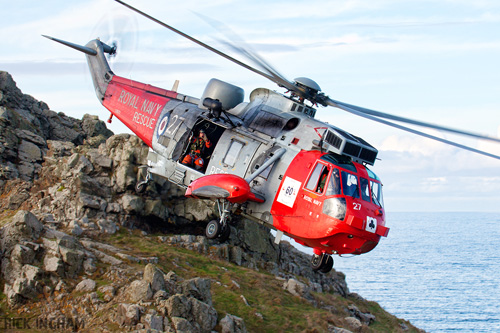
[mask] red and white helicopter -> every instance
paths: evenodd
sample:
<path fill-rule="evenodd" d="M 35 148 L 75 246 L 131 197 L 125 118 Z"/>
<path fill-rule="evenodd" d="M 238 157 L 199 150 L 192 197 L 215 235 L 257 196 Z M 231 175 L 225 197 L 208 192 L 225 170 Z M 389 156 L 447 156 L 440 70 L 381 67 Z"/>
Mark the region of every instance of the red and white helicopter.
<path fill-rule="evenodd" d="M 385 222 L 381 180 L 367 167 L 375 163 L 378 151 L 364 140 L 339 128 L 315 119 L 316 105 L 333 106 L 354 114 L 429 138 L 498 159 L 498 156 L 424 133 L 393 122 L 406 123 L 500 142 L 499 139 L 400 117 L 336 101 L 325 95 L 313 80 L 302 77 L 290 82 L 257 56 L 240 47 L 234 48 L 259 66 L 261 70 L 245 64 L 119 0 L 115 0 L 126 7 L 237 64 L 267 78 L 288 90 L 288 96 L 263 88 L 255 89 L 250 95 L 250 100 L 245 103 L 243 88 L 215 79 L 210 80 L 200 98 L 179 94 L 175 88 L 168 90 L 120 77 L 112 72 L 105 55 L 116 53 L 116 46 L 110 46 L 97 39 L 82 46 L 51 37 L 46 37 L 85 53 L 97 95 L 102 104 L 121 121 L 150 147 L 146 179 L 137 183 L 137 190 L 143 190 L 154 174 L 186 189 L 186 197 L 216 200 L 221 218 L 209 222 L 206 228 L 207 238 L 225 240 L 230 234 L 229 220 L 234 212 L 276 230 L 277 244 L 284 234 L 292 238 L 298 243 L 313 248 L 314 252 L 311 263 L 313 269 L 327 274 L 333 267 L 332 254 L 363 254 L 376 247 L 381 237 L 387 237 L 389 230 Z"/>

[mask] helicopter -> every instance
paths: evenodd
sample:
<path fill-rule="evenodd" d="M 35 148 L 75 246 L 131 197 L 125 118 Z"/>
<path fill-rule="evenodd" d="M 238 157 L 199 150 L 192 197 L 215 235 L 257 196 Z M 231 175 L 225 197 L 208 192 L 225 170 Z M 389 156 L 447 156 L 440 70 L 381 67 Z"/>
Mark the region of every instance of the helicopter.
<path fill-rule="evenodd" d="M 284 235 L 313 250 L 311 266 L 314 271 L 328 273 L 333 267 L 332 255 L 363 254 L 375 249 L 382 237 L 388 237 L 381 179 L 369 168 L 377 161 L 378 150 L 363 139 L 340 128 L 315 118 L 317 106 L 335 107 L 362 117 L 463 149 L 498 159 L 498 156 L 431 135 L 400 124 L 404 123 L 499 142 L 500 139 L 401 117 L 333 100 L 322 92 L 320 86 L 312 79 L 299 77 L 290 82 L 260 57 L 239 46 L 232 46 L 236 51 L 255 63 L 260 69 L 248 65 L 192 37 L 120 0 L 114 1 L 230 61 L 268 79 L 288 91 L 284 94 L 264 88 L 253 89 L 246 103 L 243 88 L 214 78 L 209 81 L 200 98 L 177 93 L 177 83 L 169 90 L 118 76 L 111 69 L 106 55 L 114 55 L 117 51 L 117 45 L 108 45 L 98 39 L 92 40 L 83 46 L 52 37 L 45 37 L 85 53 L 97 97 L 111 115 L 108 121 L 116 117 L 141 139 L 149 148 L 146 178 L 137 181 L 136 190 L 142 192 L 154 176 L 163 178 L 184 189 L 186 197 L 205 200 L 215 200 L 220 219 L 209 221 L 204 232 L 209 239 L 227 240 L 231 233 L 230 222 L 238 214 L 276 231 L 275 242 L 279 243 Z"/>

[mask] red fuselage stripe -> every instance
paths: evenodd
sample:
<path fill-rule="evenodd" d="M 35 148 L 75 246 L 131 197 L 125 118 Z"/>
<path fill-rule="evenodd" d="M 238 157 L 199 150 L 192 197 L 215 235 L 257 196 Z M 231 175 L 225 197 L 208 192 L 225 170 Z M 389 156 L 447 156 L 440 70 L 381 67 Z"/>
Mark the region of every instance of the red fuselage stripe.
<path fill-rule="evenodd" d="M 157 121 L 164 107 L 169 100 L 177 97 L 177 93 L 117 76 L 114 76 L 109 84 L 102 104 L 115 116 L 122 122 L 150 147 L 152 147 L 152 138 Z"/>

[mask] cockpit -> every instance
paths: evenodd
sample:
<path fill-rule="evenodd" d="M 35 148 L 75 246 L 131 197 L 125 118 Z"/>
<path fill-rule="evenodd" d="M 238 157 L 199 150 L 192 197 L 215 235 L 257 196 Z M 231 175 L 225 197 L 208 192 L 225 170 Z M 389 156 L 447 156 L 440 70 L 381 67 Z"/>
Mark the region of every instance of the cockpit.
<path fill-rule="evenodd" d="M 382 185 L 379 178 L 370 170 L 365 166 L 359 165 L 359 163 L 357 168 L 350 158 L 334 154 L 326 154 L 321 157 L 315 166 L 306 184 L 305 189 L 316 193 L 325 197 L 323 207 L 323 213 L 340 220 L 344 220 L 346 212 L 346 207 L 347 201 L 365 202 L 377 206 L 373 208 L 383 208 Z"/>

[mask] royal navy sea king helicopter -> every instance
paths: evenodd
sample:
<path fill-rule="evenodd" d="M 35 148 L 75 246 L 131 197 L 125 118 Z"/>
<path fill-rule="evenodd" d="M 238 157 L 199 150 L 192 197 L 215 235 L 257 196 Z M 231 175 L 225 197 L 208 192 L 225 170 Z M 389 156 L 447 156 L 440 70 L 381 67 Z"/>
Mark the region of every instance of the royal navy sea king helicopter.
<path fill-rule="evenodd" d="M 107 45 L 97 38 L 82 46 L 51 37 L 46 37 L 85 53 L 98 99 L 111 113 L 129 128 L 150 147 L 146 179 L 137 182 L 136 190 L 142 191 L 154 174 L 186 189 L 185 196 L 193 198 L 217 201 L 220 219 L 208 222 L 205 235 L 211 239 L 226 240 L 230 233 L 229 220 L 236 213 L 276 230 L 276 243 L 286 234 L 298 243 L 313 248 L 311 264 L 313 270 L 326 273 L 332 269 L 333 261 L 331 255 L 362 254 L 374 249 L 381 238 L 388 236 L 389 230 L 385 222 L 381 179 L 367 167 L 374 165 L 379 151 L 363 139 L 315 118 L 317 105 L 335 107 L 372 120 L 497 159 L 498 156 L 424 133 L 393 122 L 396 121 L 499 142 L 500 139 L 404 118 L 336 101 L 323 94 L 318 84 L 311 79 L 300 77 L 292 81 L 287 80 L 258 56 L 239 46 L 232 46 L 263 70 L 250 66 L 178 30 L 119 0 L 114 0 L 126 7 L 219 55 L 272 81 L 288 90 L 288 96 L 262 87 L 252 91 L 248 102 L 244 102 L 244 91 L 239 87 L 217 79 L 210 80 L 200 98 L 184 95 L 173 89 L 167 90 L 114 75 L 104 54 L 116 54 L 116 45 Z"/>

